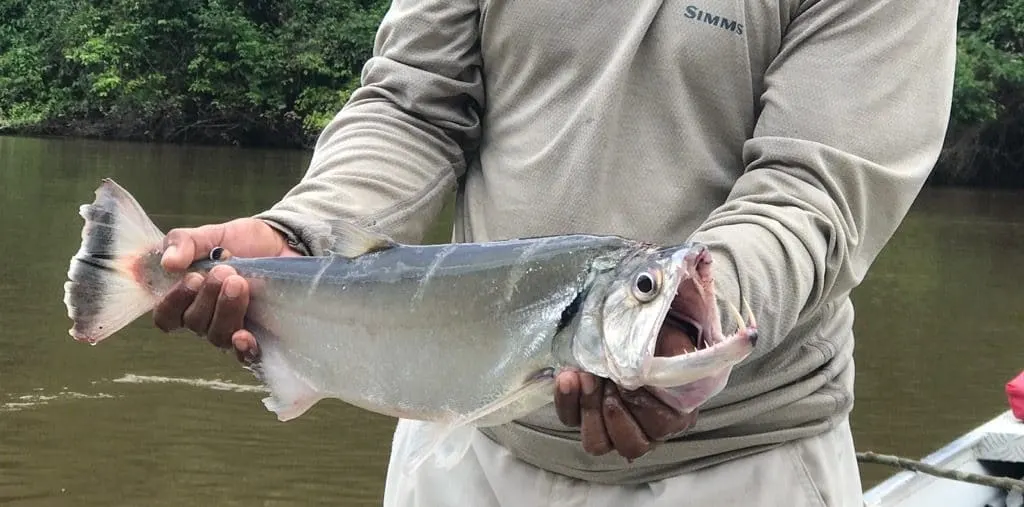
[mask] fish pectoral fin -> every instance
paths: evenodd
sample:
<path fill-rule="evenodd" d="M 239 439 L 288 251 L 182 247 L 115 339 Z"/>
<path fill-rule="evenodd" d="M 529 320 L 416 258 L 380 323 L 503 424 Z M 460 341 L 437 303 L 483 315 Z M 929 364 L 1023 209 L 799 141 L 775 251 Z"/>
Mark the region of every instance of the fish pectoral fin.
<path fill-rule="evenodd" d="M 399 244 L 388 236 L 344 220 L 331 220 L 326 222 L 329 231 L 315 235 L 323 248 L 334 254 L 349 258 L 353 258 L 370 253 L 395 247 Z"/>
<path fill-rule="evenodd" d="M 530 400 L 536 397 L 545 396 L 543 403 L 545 404 L 553 400 L 554 381 L 555 377 L 554 370 L 549 368 L 535 374 L 510 393 L 487 404 L 473 412 L 464 416 L 468 424 L 483 427 L 501 424 L 516 417 L 516 413 L 530 409 Z"/>
<path fill-rule="evenodd" d="M 517 406 L 541 395 L 551 395 L 554 388 L 554 370 L 548 369 L 535 375 L 514 391 L 485 405 L 474 411 L 446 422 L 435 422 L 419 421 L 421 427 L 406 469 L 410 474 L 432 456 L 436 465 L 441 469 L 449 470 L 459 463 L 468 451 L 477 426 L 488 426 L 503 423 L 505 418 L 512 417 L 519 411 L 510 410 L 504 418 L 500 416 L 503 410 Z"/>

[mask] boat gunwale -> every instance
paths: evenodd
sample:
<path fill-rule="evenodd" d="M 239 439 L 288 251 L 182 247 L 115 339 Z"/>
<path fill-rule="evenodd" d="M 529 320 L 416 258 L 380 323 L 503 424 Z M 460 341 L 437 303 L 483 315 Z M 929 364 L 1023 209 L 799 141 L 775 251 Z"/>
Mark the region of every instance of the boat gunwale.
<path fill-rule="evenodd" d="M 968 463 L 980 461 L 978 449 L 989 437 L 992 426 L 1001 420 L 1007 418 L 1010 411 L 1006 410 L 929 454 L 919 461 L 936 467 L 957 469 Z M 889 477 L 863 493 L 864 506 L 870 507 L 894 505 L 907 499 L 932 483 L 943 479 L 918 472 L 903 470 Z"/>

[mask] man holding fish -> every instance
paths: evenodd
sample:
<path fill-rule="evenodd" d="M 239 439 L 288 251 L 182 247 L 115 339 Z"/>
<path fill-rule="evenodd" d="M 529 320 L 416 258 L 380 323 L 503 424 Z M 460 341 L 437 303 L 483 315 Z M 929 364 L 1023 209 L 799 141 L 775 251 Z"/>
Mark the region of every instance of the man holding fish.
<path fill-rule="evenodd" d="M 323 132 L 305 177 L 276 206 L 252 217 L 168 233 L 162 266 L 179 272 L 220 246 L 236 257 L 323 255 L 323 231 L 343 220 L 409 244 L 420 241 L 451 191 L 458 192 L 453 242 L 470 242 L 577 233 L 618 235 L 668 246 L 694 240 L 708 246 L 710 272 L 727 331 L 739 326 L 730 305 L 745 302 L 756 317 L 759 340 L 751 355 L 732 371 L 725 389 L 683 414 L 647 388 L 629 389 L 588 373 L 559 371 L 553 404 L 517 421 L 476 432 L 469 452 L 449 470 L 427 463 L 409 475 L 398 469 L 422 437 L 418 423 L 402 419 L 395 432 L 385 497 L 385 506 L 693 506 L 747 504 L 766 506 L 861 505 L 861 489 L 848 417 L 853 405 L 853 310 L 849 297 L 913 203 L 941 149 L 950 108 L 956 45 L 957 3 L 916 0 L 838 1 L 796 0 L 683 3 L 639 0 L 628 2 L 483 2 L 463 0 L 395 0 L 383 21 L 359 88 Z M 218 266 L 205 276 L 192 272 L 159 303 L 153 318 L 164 331 L 185 327 L 252 362 L 261 353 L 243 322 L 251 287 L 229 266 Z M 685 317 L 701 289 L 681 283 L 674 302 L 657 341 L 657 356 L 676 356 L 707 347 L 705 322 Z"/>

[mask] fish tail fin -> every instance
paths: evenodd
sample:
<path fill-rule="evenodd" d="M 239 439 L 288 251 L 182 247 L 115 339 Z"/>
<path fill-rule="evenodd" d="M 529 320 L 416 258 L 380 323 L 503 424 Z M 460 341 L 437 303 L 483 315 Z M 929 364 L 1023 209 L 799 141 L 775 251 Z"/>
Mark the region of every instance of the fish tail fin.
<path fill-rule="evenodd" d="M 79 249 L 71 259 L 68 274 L 69 281 L 64 284 L 64 302 L 73 326 L 68 332 L 75 340 L 95 344 L 110 336 L 153 308 L 160 299 L 153 289 L 152 277 L 156 272 L 171 277 L 161 270 L 147 269 L 147 262 L 159 267 L 159 255 L 164 235 L 149 218 L 134 197 L 112 180 L 105 179 L 96 191 L 95 201 L 80 207 L 79 213 L 85 221 L 81 234 L 82 241 Z"/>

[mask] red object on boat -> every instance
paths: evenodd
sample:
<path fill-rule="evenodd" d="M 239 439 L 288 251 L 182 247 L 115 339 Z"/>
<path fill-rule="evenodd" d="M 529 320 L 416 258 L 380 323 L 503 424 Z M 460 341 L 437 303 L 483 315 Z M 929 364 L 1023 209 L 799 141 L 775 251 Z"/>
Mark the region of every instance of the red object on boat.
<path fill-rule="evenodd" d="M 1006 384 L 1006 391 L 1010 407 L 1013 414 L 1018 420 L 1024 420 L 1024 372 L 1022 372 Z"/>

